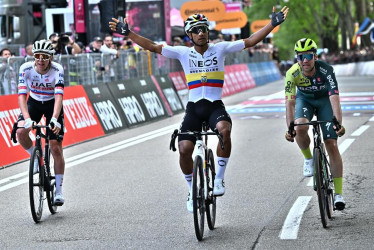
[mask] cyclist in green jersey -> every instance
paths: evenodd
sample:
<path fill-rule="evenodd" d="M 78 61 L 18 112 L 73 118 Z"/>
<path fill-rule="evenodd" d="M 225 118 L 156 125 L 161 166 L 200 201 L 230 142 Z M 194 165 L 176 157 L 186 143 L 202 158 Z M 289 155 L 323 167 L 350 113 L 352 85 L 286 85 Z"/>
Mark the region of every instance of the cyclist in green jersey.
<path fill-rule="evenodd" d="M 296 42 L 295 46 L 295 50 L 297 57 L 297 62 L 287 71 L 285 82 L 286 108 L 286 115 L 287 127 L 289 127 L 291 121 L 295 119 L 295 123 L 304 123 L 310 121 L 316 112 L 318 120 L 330 121 L 334 115 L 342 125 L 342 113 L 339 96 L 338 84 L 336 80 L 333 67 L 326 63 L 318 60 L 316 52 L 318 47 L 313 40 L 308 38 L 303 38 Z M 337 137 L 344 135 L 345 131 L 344 127 L 335 132 L 332 123 L 327 122 L 322 128 L 325 145 L 330 159 L 331 169 L 335 187 L 334 206 L 339 210 L 343 210 L 345 206 L 345 202 L 342 196 L 343 178 L 343 165 L 342 160 L 337 143 Z M 310 148 L 310 139 L 308 133 L 309 126 L 297 126 L 295 133 L 292 135 L 286 132 L 285 138 L 289 141 L 293 142 L 295 136 L 296 141 L 304 156 L 304 176 L 309 177 L 313 175 L 313 169 L 312 156 Z"/>

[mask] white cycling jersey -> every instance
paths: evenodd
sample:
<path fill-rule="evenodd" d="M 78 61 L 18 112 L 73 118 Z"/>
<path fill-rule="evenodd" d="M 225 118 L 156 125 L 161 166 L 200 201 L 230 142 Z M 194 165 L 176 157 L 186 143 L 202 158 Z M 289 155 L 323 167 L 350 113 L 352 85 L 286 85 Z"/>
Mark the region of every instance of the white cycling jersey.
<path fill-rule="evenodd" d="M 176 46 L 163 46 L 161 54 L 169 58 L 177 59 L 181 62 L 186 78 L 189 90 L 189 102 L 196 102 L 202 99 L 206 99 L 210 101 L 221 100 L 224 81 L 224 64 L 225 56 L 229 53 L 237 52 L 243 50 L 245 47 L 244 39 L 232 42 L 220 42 L 216 44 L 208 44 L 208 48 L 203 55 L 197 52 L 194 47 Z"/>
<path fill-rule="evenodd" d="M 34 99 L 38 101 L 48 101 L 54 99 L 55 95 L 63 95 L 64 89 L 64 71 L 61 65 L 53 61 L 50 70 L 46 74 L 42 75 L 36 72 L 34 68 L 34 62 L 25 62 L 27 63 L 22 64 L 19 70 L 18 91 L 18 95 L 27 95 L 27 88 L 31 89 L 30 90 L 30 96 Z"/>

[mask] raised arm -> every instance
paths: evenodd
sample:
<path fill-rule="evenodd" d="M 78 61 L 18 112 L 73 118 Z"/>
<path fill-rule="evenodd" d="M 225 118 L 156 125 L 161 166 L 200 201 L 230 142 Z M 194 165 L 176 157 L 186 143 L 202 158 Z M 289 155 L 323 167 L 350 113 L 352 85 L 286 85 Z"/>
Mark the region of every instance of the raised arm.
<path fill-rule="evenodd" d="M 267 25 L 260 30 L 251 35 L 250 37 L 244 40 L 245 42 L 245 48 L 251 47 L 255 45 L 259 42 L 263 40 L 275 27 L 279 25 L 286 20 L 288 14 L 289 8 L 285 6 L 284 6 L 280 12 L 276 13 L 275 12 L 275 8 L 273 5 L 272 20 Z"/>
<path fill-rule="evenodd" d="M 109 22 L 109 26 L 111 30 L 122 35 L 128 36 L 131 40 L 143 48 L 152 52 L 158 53 L 161 54 L 162 49 L 162 45 L 157 44 L 150 40 L 144 37 L 137 34 L 129 29 L 127 21 L 127 19 L 124 19 L 124 23 L 114 18 L 112 18 L 113 22 Z"/>

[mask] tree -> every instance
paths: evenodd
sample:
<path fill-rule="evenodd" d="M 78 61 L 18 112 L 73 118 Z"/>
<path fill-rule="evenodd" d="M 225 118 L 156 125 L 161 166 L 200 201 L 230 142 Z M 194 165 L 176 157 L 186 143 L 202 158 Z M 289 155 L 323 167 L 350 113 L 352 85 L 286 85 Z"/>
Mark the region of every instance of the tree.
<path fill-rule="evenodd" d="M 278 0 L 277 12 L 285 5 L 289 7 L 290 11 L 287 20 L 281 26 L 279 32 L 275 33 L 273 39 L 275 46 L 279 47 L 280 55 L 281 59 L 286 59 L 294 57 L 293 47 L 296 41 L 304 37 L 312 38 L 317 43 L 320 48 L 328 48 L 330 52 L 335 52 L 350 49 L 351 45 L 351 40 L 354 34 L 355 28 L 355 22 L 361 23 L 367 16 L 367 13 L 371 13 L 371 20 L 374 16 L 373 11 L 373 6 L 374 0 L 294 0 L 290 1 Z M 248 20 L 252 22 L 258 19 L 268 19 L 275 1 L 273 0 L 251 0 L 252 5 L 244 9 L 248 16 Z M 347 46 L 348 39 L 350 41 Z"/>

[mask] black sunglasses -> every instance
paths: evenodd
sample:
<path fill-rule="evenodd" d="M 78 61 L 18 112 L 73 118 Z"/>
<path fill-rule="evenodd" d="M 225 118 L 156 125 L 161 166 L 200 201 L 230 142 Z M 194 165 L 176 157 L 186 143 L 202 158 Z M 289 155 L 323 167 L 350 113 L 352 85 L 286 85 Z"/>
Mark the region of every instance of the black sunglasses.
<path fill-rule="evenodd" d="M 199 34 L 200 32 L 204 33 L 208 31 L 209 30 L 208 27 L 204 26 L 196 26 L 192 28 L 191 28 L 190 32 L 195 34 Z"/>
<path fill-rule="evenodd" d="M 305 57 L 309 62 L 312 58 L 313 60 L 314 54 L 315 53 L 309 53 L 305 54 L 299 54 L 297 55 L 297 59 L 300 61 L 304 61 Z"/>

